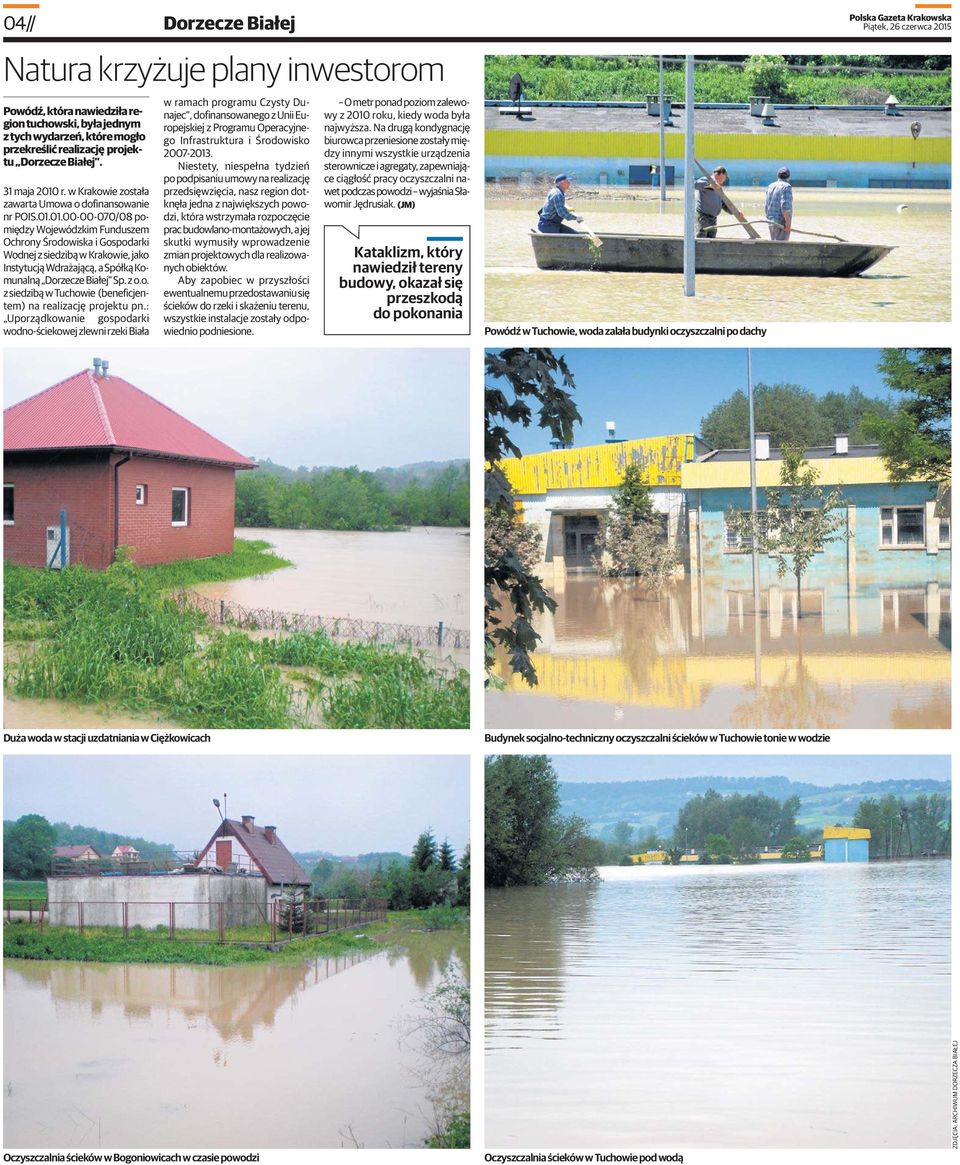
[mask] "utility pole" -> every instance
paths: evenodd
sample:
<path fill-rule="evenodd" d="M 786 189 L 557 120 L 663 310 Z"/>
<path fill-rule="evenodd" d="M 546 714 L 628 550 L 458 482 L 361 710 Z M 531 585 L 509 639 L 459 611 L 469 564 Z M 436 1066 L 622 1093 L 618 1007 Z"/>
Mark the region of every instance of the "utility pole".
<path fill-rule="evenodd" d="M 659 61 L 659 196 L 661 204 L 666 201 L 665 149 L 664 83 L 663 62 L 663 55 L 659 54 Z"/>
<path fill-rule="evenodd" d="M 684 295 L 690 297 L 695 296 L 695 225 L 694 154 L 694 56 L 690 54 L 686 55 L 685 75 L 685 142 L 684 187 L 685 192 L 684 215 L 683 274 L 684 280 Z"/>

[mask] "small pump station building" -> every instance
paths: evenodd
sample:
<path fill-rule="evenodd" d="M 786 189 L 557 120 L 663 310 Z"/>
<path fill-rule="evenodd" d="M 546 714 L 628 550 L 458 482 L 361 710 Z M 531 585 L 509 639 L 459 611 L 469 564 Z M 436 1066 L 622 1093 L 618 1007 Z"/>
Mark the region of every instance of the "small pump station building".
<path fill-rule="evenodd" d="M 129 382 L 109 373 L 109 362 L 96 359 L 94 365 L 4 410 L 4 559 L 34 568 L 80 563 L 97 570 L 113 563 L 118 546 L 129 546 L 135 563 L 149 565 L 230 553 L 233 549 L 236 471 L 257 468 L 255 463 Z"/>
<path fill-rule="evenodd" d="M 871 829 L 840 826 L 824 827 L 823 838 L 824 862 L 831 863 L 864 862 L 869 861 L 869 843 L 871 836 Z"/>

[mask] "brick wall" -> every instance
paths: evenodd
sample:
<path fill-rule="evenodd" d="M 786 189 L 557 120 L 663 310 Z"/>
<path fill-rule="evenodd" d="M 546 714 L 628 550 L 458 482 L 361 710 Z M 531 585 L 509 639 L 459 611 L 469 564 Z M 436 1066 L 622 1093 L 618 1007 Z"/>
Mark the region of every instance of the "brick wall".
<path fill-rule="evenodd" d="M 110 500 L 111 470 L 107 454 L 66 454 L 41 457 L 9 454 L 4 457 L 4 483 L 15 485 L 15 524 L 4 526 L 4 559 L 33 567 L 45 567 L 47 526 L 59 526 L 59 512 L 62 507 L 68 511 L 71 562 L 81 562 L 95 569 L 104 569 L 113 558 L 112 515 Z"/>
<path fill-rule="evenodd" d="M 140 566 L 229 553 L 233 549 L 235 485 L 235 470 L 227 467 L 145 457 L 135 457 L 119 468 L 120 543 L 132 547 L 134 559 Z M 188 521 L 186 526 L 173 526 L 172 521 L 172 489 L 184 487 L 189 491 Z M 141 506 L 136 503 L 136 485 L 146 486 L 146 501 Z"/>

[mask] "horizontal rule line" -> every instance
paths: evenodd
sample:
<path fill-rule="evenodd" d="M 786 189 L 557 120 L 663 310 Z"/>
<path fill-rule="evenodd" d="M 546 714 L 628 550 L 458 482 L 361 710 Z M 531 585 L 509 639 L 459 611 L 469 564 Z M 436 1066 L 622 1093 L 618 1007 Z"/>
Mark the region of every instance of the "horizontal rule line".
<path fill-rule="evenodd" d="M 5 36 L 4 42 L 23 44 L 56 43 L 99 43 L 108 44 L 185 43 L 216 44 L 231 43 L 256 44 L 360 44 L 383 43 L 412 44 L 533 44 L 554 43 L 577 44 L 659 44 L 682 45 L 686 42 L 665 37 L 482 37 L 367 37 L 360 39 L 353 37 L 202 37 L 181 36 L 159 37 L 102 37 L 98 36 L 56 37 L 17 37 Z M 917 44 L 915 37 L 871 37 L 867 43 L 862 37 L 753 37 L 698 37 L 695 44 L 754 44 L 787 43 L 791 44 L 904 43 Z M 927 38 L 923 43 L 950 43 L 952 37 Z"/>

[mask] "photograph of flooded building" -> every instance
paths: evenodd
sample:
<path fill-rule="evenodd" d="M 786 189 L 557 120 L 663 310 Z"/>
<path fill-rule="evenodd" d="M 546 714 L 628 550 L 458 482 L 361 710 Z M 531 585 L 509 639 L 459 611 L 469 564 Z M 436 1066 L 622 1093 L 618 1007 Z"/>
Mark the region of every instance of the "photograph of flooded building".
<path fill-rule="evenodd" d="M 88 367 L 4 410 L 4 559 L 28 566 L 60 568 L 77 562 L 97 570 L 110 566 L 120 545 L 129 547 L 134 562 L 148 565 L 229 553 L 233 547 L 235 472 L 255 469 L 257 464 L 109 369 L 111 364 L 98 358 Z"/>
<path fill-rule="evenodd" d="M 487 56 L 485 64 L 486 308 L 487 320 L 552 322 L 645 321 L 949 321 L 950 317 L 951 101 L 947 58 L 924 60 L 917 69 L 890 57 L 753 56 L 693 59 L 691 104 L 683 57 L 667 54 Z M 684 280 L 684 207 L 689 199 L 696 207 L 695 276 Z M 723 189 L 696 189 L 720 171 Z M 686 134 L 692 129 L 693 157 L 687 158 Z"/>
<path fill-rule="evenodd" d="M 896 480 L 880 446 L 836 432 L 831 444 L 805 444 L 796 455 L 815 483 L 806 506 L 831 505 L 832 531 L 804 558 L 798 586 L 790 553 L 758 552 L 758 598 L 753 598 L 752 544 L 741 526 L 750 504 L 750 445 L 714 448 L 695 431 L 685 392 L 693 392 L 711 433 L 731 431 L 747 401 L 712 390 L 702 374 L 716 362 L 709 354 L 606 352 L 567 350 L 571 372 L 581 372 L 589 389 L 572 394 L 585 413 L 583 429 L 599 427 L 600 409 L 618 413 L 617 428 L 606 443 L 527 453 L 538 435 L 525 434 L 522 455 L 498 463 L 512 491 L 518 530 L 536 532 L 526 545 L 530 567 L 555 605 L 533 610 L 535 684 L 499 654 L 487 698 L 487 727 L 612 726 L 945 727 L 950 721 L 951 531 L 949 486 L 931 472 Z M 644 579 L 642 569 L 609 570 L 603 540 L 629 465 L 641 470 L 660 540 L 675 551 L 675 564 L 668 578 Z M 791 493 L 782 483 L 784 449 L 762 431 L 756 434 L 753 460 L 761 522 L 766 505 Z M 815 416 L 819 398 L 789 383 L 769 390 L 783 407 L 800 401 L 797 424 L 823 432 L 830 418 Z M 661 380 L 672 366 L 678 378 L 687 367 L 693 380 L 668 401 L 658 393 L 633 393 L 619 386 L 622 378 Z M 691 426 L 671 437 L 646 437 L 631 427 L 656 412 Z M 766 353 L 764 366 L 801 380 L 794 358 Z M 857 408 L 867 408 L 859 388 L 849 398 Z M 840 408 L 842 394 L 832 390 L 828 408 Z M 893 408 L 878 396 L 874 408 Z M 821 370 L 829 385 L 828 359 Z"/>

